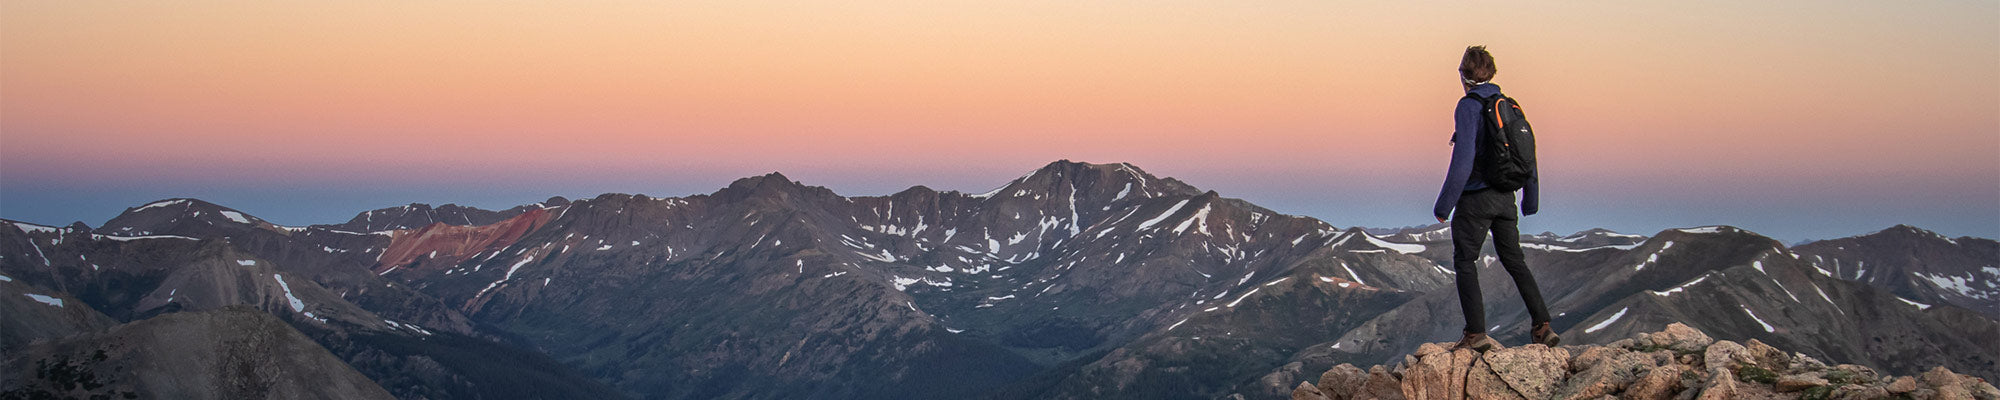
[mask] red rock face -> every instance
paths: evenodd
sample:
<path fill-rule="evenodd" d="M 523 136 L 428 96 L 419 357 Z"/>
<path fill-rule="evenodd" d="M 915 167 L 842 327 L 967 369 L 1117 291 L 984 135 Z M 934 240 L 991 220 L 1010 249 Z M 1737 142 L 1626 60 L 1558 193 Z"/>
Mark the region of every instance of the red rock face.
<path fill-rule="evenodd" d="M 373 271 L 379 273 L 394 268 L 408 267 L 420 260 L 428 258 L 433 261 L 424 262 L 423 266 L 440 269 L 455 265 L 487 251 L 498 251 L 514 243 L 524 236 L 547 223 L 552 217 L 545 209 L 535 209 L 505 220 L 484 226 L 463 226 L 435 223 L 417 230 L 397 232 Z"/>

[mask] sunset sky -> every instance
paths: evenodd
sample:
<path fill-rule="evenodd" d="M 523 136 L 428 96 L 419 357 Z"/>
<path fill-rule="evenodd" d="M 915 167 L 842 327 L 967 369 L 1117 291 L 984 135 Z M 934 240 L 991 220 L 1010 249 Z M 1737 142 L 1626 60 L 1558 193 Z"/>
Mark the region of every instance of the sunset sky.
<path fill-rule="evenodd" d="M 1498 84 L 1521 102 L 1537 129 L 1544 186 L 1543 215 L 1524 220 L 1522 231 L 1567 233 L 1598 226 L 1644 235 L 1667 228 L 1727 223 L 1788 241 L 1851 236 L 1905 223 L 1956 236 L 2000 237 L 2000 1 L 1550 2 L 1138 1 L 728 1 L 597 2 L 383 1 L 0 2 L 0 217 L 44 224 L 102 223 L 126 208 L 167 197 L 200 197 L 284 224 L 338 223 L 368 209 L 418 202 L 503 208 L 558 195 L 576 198 L 611 192 L 674 196 L 710 193 L 736 178 L 774 172 L 846 195 L 882 195 L 915 185 L 981 193 L 1051 161 L 1122 162 L 1283 212 L 1312 216 L 1342 227 L 1425 225 L 1445 168 L 1458 58 L 1466 45 L 1487 44 L 1498 60 Z"/>

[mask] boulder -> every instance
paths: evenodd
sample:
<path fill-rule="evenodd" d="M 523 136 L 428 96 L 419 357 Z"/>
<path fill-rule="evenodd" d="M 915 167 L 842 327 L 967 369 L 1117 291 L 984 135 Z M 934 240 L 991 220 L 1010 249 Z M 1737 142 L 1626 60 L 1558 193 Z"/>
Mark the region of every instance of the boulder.
<path fill-rule="evenodd" d="M 1299 362 L 1291 362 L 1260 378 L 1256 387 L 1252 388 L 1261 397 L 1271 397 L 1280 396 L 1290 388 L 1289 383 L 1296 382 L 1303 376 L 1303 364 Z"/>
<path fill-rule="evenodd" d="M 1972 390 L 1967 390 L 1964 376 L 1959 376 L 1943 366 L 1937 368 L 1931 368 L 1916 378 L 1934 390 L 1938 390 L 1938 398 L 1972 398 Z"/>
<path fill-rule="evenodd" d="M 1701 352 L 1712 344 L 1714 340 L 1701 331 L 1680 323 L 1674 323 L 1668 325 L 1663 331 L 1645 335 L 1639 341 L 1641 345 L 1668 349 L 1680 353 L 1692 353 Z"/>
<path fill-rule="evenodd" d="M 1829 385 L 1830 384 L 1827 380 L 1815 375 L 1809 374 L 1793 374 L 1779 377 L 1775 383 L 1775 390 L 1786 393 L 1802 391 L 1810 388 Z"/>
<path fill-rule="evenodd" d="M 1351 400 L 1406 400 L 1400 388 L 1400 383 L 1396 377 L 1390 374 L 1385 367 L 1379 365 L 1371 367 L 1368 375 L 1359 392 L 1355 393 Z"/>
<path fill-rule="evenodd" d="M 1532 344 L 1523 347 L 1492 350 L 1480 357 L 1489 366 L 1491 371 L 1518 394 L 1529 399 L 1549 399 L 1568 377 L 1569 354 L 1567 350 Z"/>
<path fill-rule="evenodd" d="M 1655 367 L 1647 372 L 1631 385 L 1625 392 L 1624 398 L 1638 400 L 1665 400 L 1670 399 L 1682 390 L 1682 375 L 1688 367 L 1678 364 L 1669 364 L 1662 366 Z"/>
<path fill-rule="evenodd" d="M 1292 400 L 1333 400 L 1321 392 L 1318 387 L 1309 382 L 1301 382 L 1292 392 Z"/>
<path fill-rule="evenodd" d="M 1829 367 L 1819 360 L 1801 353 L 1794 353 L 1794 356 L 1792 357 L 1794 369 L 1801 371 L 1822 371 Z"/>
<path fill-rule="evenodd" d="M 1960 376 L 1947 368 L 1940 366 L 1923 373 L 1918 377 L 1924 385 L 1934 388 L 1939 388 L 1947 386 L 1958 386 L 1960 383 Z"/>
<path fill-rule="evenodd" d="M 1419 358 L 1427 357 L 1431 355 L 1448 352 L 1453 344 L 1435 343 L 1424 343 L 1419 346 L 1417 350 L 1409 355 Z"/>
<path fill-rule="evenodd" d="M 1586 370 L 1575 375 L 1558 390 L 1554 398 L 1564 400 L 1584 400 L 1593 399 L 1619 392 L 1631 382 L 1621 373 L 1624 369 L 1604 365 Z"/>
<path fill-rule="evenodd" d="M 1400 389 L 1406 398 L 1412 400 L 1456 400 L 1462 398 L 1462 391 L 1450 391 L 1451 380 L 1447 378 L 1444 372 L 1418 361 L 1417 363 L 1409 366 L 1401 382 Z M 1441 357 L 1430 357 L 1436 359 Z"/>
<path fill-rule="evenodd" d="M 1669 364 L 1676 363 L 1678 359 L 1673 351 L 1667 350 L 1657 350 L 1647 354 L 1651 357 L 1651 365 L 1656 366 L 1663 366 Z"/>
<path fill-rule="evenodd" d="M 1890 393 L 1882 387 L 1877 386 L 1845 385 L 1832 392 L 1830 399 L 1839 400 L 1871 400 L 1886 399 L 1890 398 Z"/>
<path fill-rule="evenodd" d="M 1875 382 L 1880 376 L 1875 370 L 1865 366 L 1849 364 L 1842 364 L 1832 368 L 1832 370 L 1823 375 L 1830 382 L 1836 384 L 1866 384 Z M 1955 377 L 1947 369 L 1943 374 Z"/>
<path fill-rule="evenodd" d="M 1704 350 L 1703 356 L 1704 364 L 1700 367 L 1707 370 L 1712 370 L 1720 368 L 1734 371 L 1737 366 L 1750 361 L 1746 348 L 1732 341 L 1724 340 L 1714 342 Z"/>
<path fill-rule="evenodd" d="M 1330 369 L 1321 375 L 1317 387 L 1322 394 L 1332 400 L 1345 400 L 1353 398 L 1368 380 L 1369 374 L 1351 364 L 1340 364 Z"/>
<path fill-rule="evenodd" d="M 1902 394 L 1911 392 L 1919 388 L 1915 378 L 1907 377 L 1899 377 L 1890 382 L 1885 389 L 1894 394 Z"/>
<path fill-rule="evenodd" d="M 1743 344 L 1746 354 L 1752 363 L 1761 367 L 1774 371 L 1788 371 L 1792 367 L 1791 358 L 1784 352 L 1756 339 L 1750 339 Z"/>
<path fill-rule="evenodd" d="M 2000 388 L 1996 388 L 1993 384 L 1982 379 L 1973 379 L 1963 385 L 1968 388 L 1974 398 L 1981 400 L 2000 400 Z"/>
<path fill-rule="evenodd" d="M 1604 361 L 1625 353 L 1631 352 L 1623 348 L 1611 346 L 1592 346 L 1584 349 L 1579 352 L 1571 359 L 1570 370 L 1579 373 L 1591 369 Z"/>
<path fill-rule="evenodd" d="M 1468 370 L 1465 386 L 1465 399 L 1470 400 L 1525 400 L 1526 398 L 1509 386 L 1482 357 L 1474 362 Z"/>
<path fill-rule="evenodd" d="M 1736 398 L 1736 377 L 1726 368 L 1714 368 L 1709 371 L 1710 377 L 1702 386 L 1701 391 L 1695 400 L 1731 400 Z"/>
<path fill-rule="evenodd" d="M 1426 399 L 1459 400 L 1464 398 L 1464 384 L 1466 371 L 1477 353 L 1466 348 L 1448 352 L 1444 346 L 1425 344 L 1420 347 L 1417 353 L 1421 358 L 1407 365 L 1401 388 L 1406 397 L 1413 400 Z"/>
<path fill-rule="evenodd" d="M 1650 354 L 1632 352 L 1621 349 L 1611 352 L 1594 352 L 1587 349 L 1583 352 L 1591 357 L 1599 357 L 1599 361 L 1589 361 L 1591 367 L 1573 375 L 1557 392 L 1554 398 L 1576 400 L 1592 399 L 1620 392 L 1635 381 L 1640 374 L 1654 367 L 1654 359 Z M 1613 354 L 1608 357 L 1600 357 L 1605 354 Z M 1573 358 L 1572 365 L 1578 364 Z"/>

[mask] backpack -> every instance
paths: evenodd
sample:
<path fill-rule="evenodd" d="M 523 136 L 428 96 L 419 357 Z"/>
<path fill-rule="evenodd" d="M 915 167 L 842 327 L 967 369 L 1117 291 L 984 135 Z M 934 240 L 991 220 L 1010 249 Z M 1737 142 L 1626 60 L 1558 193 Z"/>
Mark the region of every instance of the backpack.
<path fill-rule="evenodd" d="M 1503 94 L 1485 98 L 1468 93 L 1467 97 L 1479 101 L 1483 113 L 1472 176 L 1484 182 L 1491 188 L 1509 192 L 1520 189 L 1537 178 L 1537 169 L 1533 131 L 1517 102 Z"/>

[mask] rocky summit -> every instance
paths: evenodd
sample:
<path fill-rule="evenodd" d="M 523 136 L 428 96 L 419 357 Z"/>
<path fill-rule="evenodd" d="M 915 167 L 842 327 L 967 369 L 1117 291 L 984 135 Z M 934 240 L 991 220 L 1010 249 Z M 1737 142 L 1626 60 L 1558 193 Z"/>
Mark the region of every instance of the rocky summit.
<path fill-rule="evenodd" d="M 1300 381 L 1292 392 L 1293 400 L 1516 400 L 1541 399 L 1580 400 L 1607 399 L 1667 400 L 1780 399 L 2000 399 L 2000 390 L 1983 379 L 1936 367 L 1915 376 L 1888 376 L 1866 366 L 1849 364 L 1829 365 L 1805 354 L 1787 353 L 1753 338 L 1744 343 L 1715 339 L 1687 325 L 1675 323 L 1658 332 L 1642 333 L 1604 345 L 1546 347 L 1537 344 L 1479 352 L 1468 349 L 1451 350 L 1451 343 L 1425 343 L 1394 366 L 1376 365 L 1365 371 L 1351 364 L 1341 364 L 1324 372 L 1317 383 Z"/>

